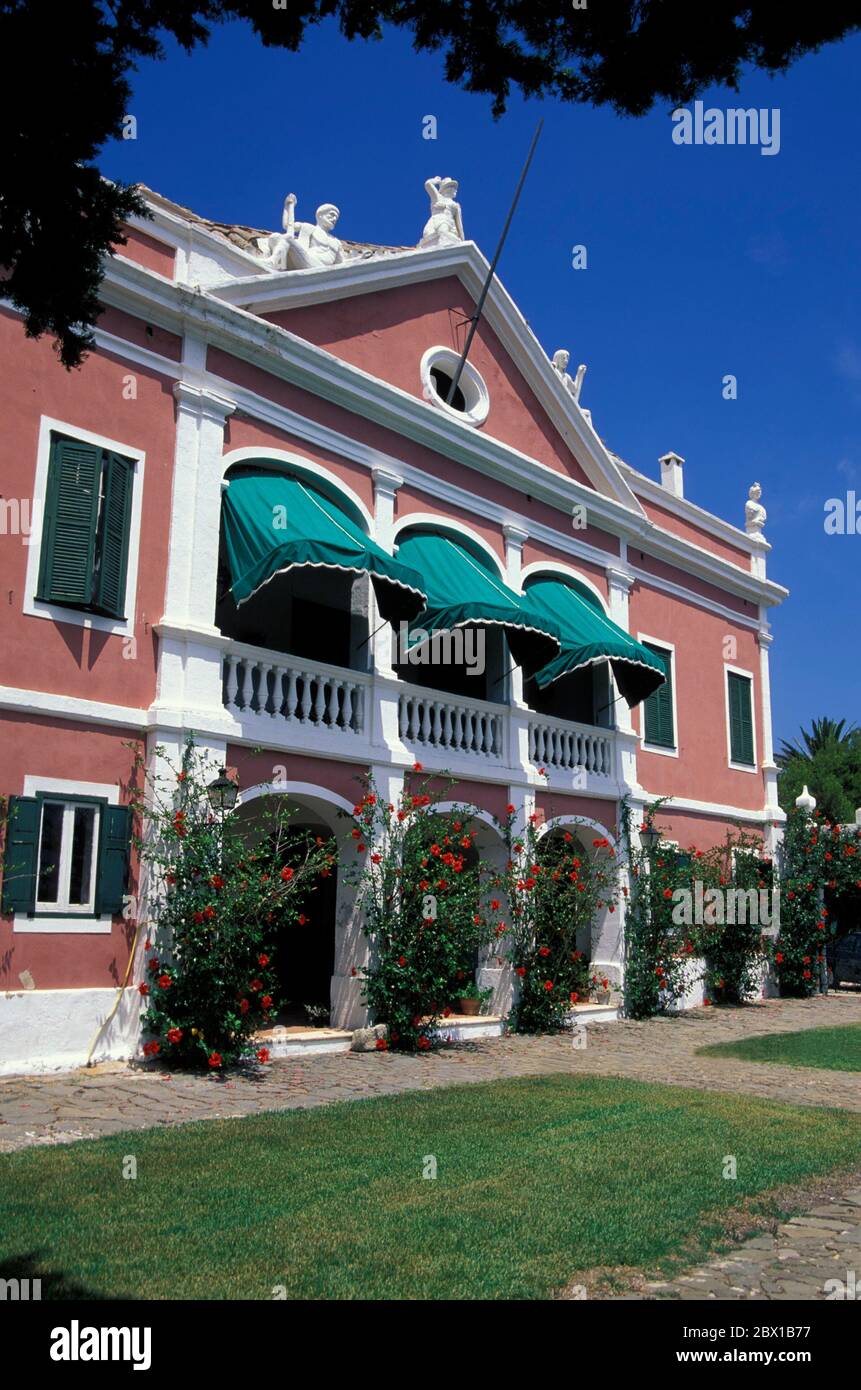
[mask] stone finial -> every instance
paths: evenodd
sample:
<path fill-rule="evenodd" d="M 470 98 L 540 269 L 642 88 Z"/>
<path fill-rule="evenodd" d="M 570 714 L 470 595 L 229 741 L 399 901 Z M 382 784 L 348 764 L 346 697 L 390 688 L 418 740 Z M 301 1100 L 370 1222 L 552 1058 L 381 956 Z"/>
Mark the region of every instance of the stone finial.
<path fill-rule="evenodd" d="M 855 810 L 855 821 L 856 825 L 861 826 L 861 806 Z"/>
<path fill-rule="evenodd" d="M 430 216 L 424 227 L 419 245 L 419 249 L 431 249 L 459 244 L 465 239 L 461 209 L 456 199 L 458 182 L 450 177 L 435 176 L 424 183 L 430 200 Z"/>
<path fill-rule="evenodd" d="M 684 458 L 673 451 L 670 451 L 658 459 L 661 471 L 661 484 L 664 489 L 681 499 L 684 495 L 683 467 L 685 462 Z"/>
<path fill-rule="evenodd" d="M 795 804 L 798 809 L 812 812 L 816 807 L 816 798 L 810 794 L 807 785 L 805 784 L 802 792 L 796 799 Z"/>
<path fill-rule="evenodd" d="M 745 528 L 748 535 L 761 535 L 767 516 L 767 512 L 760 502 L 762 491 L 760 483 L 756 482 L 750 487 L 748 500 L 745 505 Z"/>

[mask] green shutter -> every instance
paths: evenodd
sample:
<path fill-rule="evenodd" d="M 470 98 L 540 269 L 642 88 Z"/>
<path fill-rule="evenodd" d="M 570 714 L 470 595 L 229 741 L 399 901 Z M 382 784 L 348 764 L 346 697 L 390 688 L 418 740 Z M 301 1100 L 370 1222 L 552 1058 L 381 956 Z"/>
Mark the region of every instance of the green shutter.
<path fill-rule="evenodd" d="M 729 672 L 728 677 L 730 731 L 730 753 L 732 762 L 747 766 L 755 766 L 752 712 L 752 683 L 750 678 Z"/>
<path fill-rule="evenodd" d="M 38 798 L 12 796 L 9 803 L 3 863 L 2 912 L 32 912 L 34 908 L 41 814 L 41 802 Z"/>
<path fill-rule="evenodd" d="M 673 688 L 672 655 L 670 651 L 649 643 L 643 643 L 663 663 L 666 673 L 666 681 L 644 701 L 644 739 L 646 743 L 662 747 L 675 748 L 675 734 L 673 716 Z"/>
<path fill-rule="evenodd" d="M 108 454 L 106 466 L 104 493 L 97 553 L 93 603 L 94 608 L 113 617 L 125 618 L 124 610 L 130 514 L 134 469 L 131 461 L 117 454 Z"/>
<path fill-rule="evenodd" d="M 122 911 L 127 886 L 132 812 L 130 807 L 104 805 L 102 811 L 95 899 L 95 910 L 97 915 L 106 914 L 116 915 Z"/>
<path fill-rule="evenodd" d="M 79 607 L 87 607 L 91 602 L 101 481 L 102 451 L 96 446 L 79 441 L 61 438 L 54 440 L 50 459 L 38 591 L 38 599 Z"/>

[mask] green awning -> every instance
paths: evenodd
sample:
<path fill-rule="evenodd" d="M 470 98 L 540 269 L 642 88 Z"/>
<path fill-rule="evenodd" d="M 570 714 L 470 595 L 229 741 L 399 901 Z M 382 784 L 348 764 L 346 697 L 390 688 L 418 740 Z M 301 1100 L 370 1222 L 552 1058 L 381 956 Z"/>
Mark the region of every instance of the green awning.
<path fill-rule="evenodd" d="M 427 609 L 412 621 L 406 643 L 407 651 L 415 651 L 436 634 L 466 626 L 501 626 L 504 630 L 514 661 L 529 671 L 535 671 L 559 653 L 561 636 L 556 620 L 540 612 L 500 581 L 491 568 L 446 535 L 434 532 L 416 532 L 405 537 L 398 547 L 397 558 L 421 573 L 427 597 Z"/>
<path fill-rule="evenodd" d="M 535 678 L 539 687 L 544 688 L 567 674 L 600 662 L 609 661 L 620 692 L 630 706 L 636 705 L 664 683 L 667 676 L 661 659 L 605 616 L 597 600 L 586 596 L 563 580 L 542 577 L 527 585 L 526 596 L 533 610 L 556 622 L 562 634 L 562 648 L 557 657 L 538 672 Z"/>
<path fill-rule="evenodd" d="M 319 489 L 295 476 L 260 471 L 239 474 L 232 478 L 222 501 L 226 547 L 231 574 L 231 592 L 238 606 L 275 576 L 301 567 L 368 572 L 374 585 L 382 618 L 389 621 L 411 620 L 424 606 L 426 597 L 421 575 L 388 554 L 359 528 L 359 524 Z"/>

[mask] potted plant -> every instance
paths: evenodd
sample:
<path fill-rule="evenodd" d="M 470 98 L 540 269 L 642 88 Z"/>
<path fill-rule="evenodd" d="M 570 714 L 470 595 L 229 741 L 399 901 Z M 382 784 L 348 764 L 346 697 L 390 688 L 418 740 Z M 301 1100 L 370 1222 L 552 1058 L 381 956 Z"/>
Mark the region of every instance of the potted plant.
<path fill-rule="evenodd" d="M 323 1027 L 329 1024 L 330 1011 L 329 1006 L 322 1004 L 305 1004 L 303 1007 L 309 1024 L 314 1027 Z"/>
<path fill-rule="evenodd" d="M 491 990 L 480 990 L 477 984 L 474 980 L 462 985 L 456 1000 L 460 1014 L 471 1016 L 478 1015 L 485 1000 L 490 998 Z"/>
<path fill-rule="evenodd" d="M 608 977 L 600 971 L 593 971 L 590 975 L 590 994 L 594 1001 L 598 1003 L 608 1003 L 610 999 L 610 993 L 611 983 Z"/>

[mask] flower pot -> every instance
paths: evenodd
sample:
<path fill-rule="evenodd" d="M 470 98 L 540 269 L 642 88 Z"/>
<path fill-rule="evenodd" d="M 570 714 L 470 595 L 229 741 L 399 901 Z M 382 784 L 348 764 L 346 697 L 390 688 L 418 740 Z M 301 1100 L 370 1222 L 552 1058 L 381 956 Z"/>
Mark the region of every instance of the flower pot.
<path fill-rule="evenodd" d="M 599 990 L 593 992 L 592 996 L 593 1002 L 600 1004 L 607 1004 L 610 1000 L 610 990 Z"/>
<path fill-rule="evenodd" d="M 471 997 L 461 997 L 458 1001 L 459 1008 L 461 1015 L 474 1016 L 479 1014 L 481 1001 L 477 998 Z"/>

